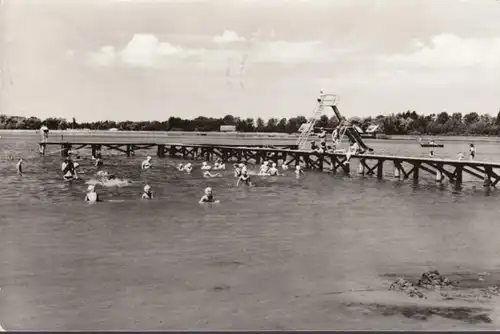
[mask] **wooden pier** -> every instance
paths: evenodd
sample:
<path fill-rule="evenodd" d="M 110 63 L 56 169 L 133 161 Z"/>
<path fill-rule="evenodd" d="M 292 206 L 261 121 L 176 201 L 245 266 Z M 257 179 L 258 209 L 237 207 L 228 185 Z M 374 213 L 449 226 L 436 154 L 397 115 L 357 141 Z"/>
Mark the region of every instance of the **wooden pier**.
<path fill-rule="evenodd" d="M 130 157 L 136 150 L 156 148 L 157 156 L 194 160 L 210 161 L 219 158 L 226 162 L 244 162 L 258 164 L 266 160 L 274 161 L 279 165 L 299 165 L 307 169 L 313 169 L 321 171 L 342 172 L 348 175 L 354 173 L 372 176 L 382 179 L 387 176 L 401 180 L 410 179 L 417 183 L 421 172 L 425 172 L 433 176 L 437 182 L 443 182 L 446 178 L 458 187 L 463 183 L 463 175 L 467 174 L 482 181 L 485 186 L 495 186 L 500 180 L 500 163 L 429 158 L 368 154 L 362 154 L 352 155 L 348 162 L 346 154 L 322 153 L 311 151 L 300 150 L 284 147 L 279 148 L 239 146 L 226 145 L 222 146 L 204 145 L 192 145 L 168 143 L 118 144 L 108 143 L 82 143 L 40 142 L 40 148 L 44 150 L 47 145 L 61 145 L 61 156 L 67 156 L 70 150 L 80 150 L 84 148 L 90 148 L 95 157 L 103 147 L 121 152 Z M 354 164 L 356 169 L 352 170 Z"/>

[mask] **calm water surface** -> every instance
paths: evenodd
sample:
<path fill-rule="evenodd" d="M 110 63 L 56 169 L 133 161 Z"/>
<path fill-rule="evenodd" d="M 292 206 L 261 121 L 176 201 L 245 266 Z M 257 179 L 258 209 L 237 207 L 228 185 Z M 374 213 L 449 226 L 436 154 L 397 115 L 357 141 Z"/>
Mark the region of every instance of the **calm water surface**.
<path fill-rule="evenodd" d="M 83 202 L 87 180 L 94 177 L 88 152 L 80 162 L 84 173 L 81 180 L 68 185 L 61 181 L 59 152 L 40 159 L 36 154 L 34 142 L 5 137 L 0 140 L 0 295 L 0 324 L 8 330 L 38 330 L 273 329 L 397 329 L 481 328 L 476 325 L 438 318 L 425 322 L 398 316 L 370 316 L 345 307 L 346 303 L 359 297 L 347 294 L 326 295 L 330 292 L 373 287 L 387 290 L 386 273 L 417 274 L 432 267 L 444 271 L 498 271 L 500 247 L 499 199 L 498 192 L 487 193 L 481 186 L 470 183 L 461 191 L 437 188 L 433 182 L 424 180 L 416 188 L 411 183 L 308 172 L 299 182 L 290 176 L 274 178 L 253 178 L 255 188 L 237 188 L 229 170 L 224 178 L 204 180 L 198 168 L 189 176 L 174 169 L 179 160 L 154 159 L 154 169 L 144 172 L 140 170 L 141 155 L 131 158 L 116 156 L 105 160 L 106 169 L 132 182 L 128 187 L 96 188 L 104 200 L 124 200 L 88 205 Z M 411 155 L 426 155 L 427 151 L 412 143 L 381 141 L 372 144 L 378 152 Z M 495 142 L 478 145 L 478 160 L 498 160 L 500 150 Z M 196 204 L 206 186 L 211 186 L 222 203 L 211 207 Z M 24 155 L 26 174 L 21 177 L 15 174 L 15 160 L 8 160 L 9 155 Z M 467 143 L 446 145 L 440 155 L 454 157 L 459 150 L 467 151 Z M 139 200 L 145 182 L 152 186 L 157 198 L 151 202 Z M 498 327 L 496 320 L 490 327 Z M 385 298 L 379 295 L 367 298 Z"/>

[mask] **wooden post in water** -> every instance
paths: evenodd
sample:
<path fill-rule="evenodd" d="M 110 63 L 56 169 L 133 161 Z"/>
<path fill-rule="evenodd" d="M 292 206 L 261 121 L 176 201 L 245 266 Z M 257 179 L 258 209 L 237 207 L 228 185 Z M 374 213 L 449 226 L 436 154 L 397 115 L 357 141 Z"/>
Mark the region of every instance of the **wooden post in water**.
<path fill-rule="evenodd" d="M 72 145 L 68 143 L 64 143 L 62 144 L 61 145 L 61 157 L 67 157 L 69 156 L 69 152 L 71 149 Z"/>
<path fill-rule="evenodd" d="M 455 186 L 456 188 L 460 188 L 463 180 L 463 167 L 461 164 L 457 164 L 459 165 L 456 165 L 455 174 Z"/>
<path fill-rule="evenodd" d="M 378 179 L 382 179 L 383 177 L 383 167 L 384 161 L 383 159 L 379 159 L 377 163 L 377 177 Z"/>
<path fill-rule="evenodd" d="M 414 184 L 418 184 L 419 177 L 420 163 L 421 162 L 416 162 L 412 165 L 414 166 L 413 171 L 413 182 Z"/>
<path fill-rule="evenodd" d="M 165 155 L 165 145 L 161 144 L 158 144 L 157 149 L 157 156 L 160 157 L 164 157 Z"/>
<path fill-rule="evenodd" d="M 126 153 L 127 157 L 130 157 L 132 149 L 131 144 L 127 144 L 126 147 Z"/>
<path fill-rule="evenodd" d="M 491 185 L 492 167 L 490 166 L 485 166 L 485 174 L 484 179 L 483 186 L 489 188 Z"/>

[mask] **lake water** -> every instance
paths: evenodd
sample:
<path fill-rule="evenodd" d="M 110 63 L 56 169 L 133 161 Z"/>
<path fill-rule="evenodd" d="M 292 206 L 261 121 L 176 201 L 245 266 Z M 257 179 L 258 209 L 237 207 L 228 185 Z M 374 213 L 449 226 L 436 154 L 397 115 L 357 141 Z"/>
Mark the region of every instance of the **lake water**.
<path fill-rule="evenodd" d="M 309 172 L 300 181 L 290 175 L 276 178 L 253 178 L 254 188 L 236 187 L 231 171 L 225 171 L 225 178 L 205 180 L 198 168 L 190 175 L 177 172 L 174 167 L 180 160 L 154 158 L 154 170 L 140 171 L 141 151 L 134 157 L 117 156 L 105 158 L 106 169 L 132 182 L 128 187 L 96 188 L 104 200 L 124 200 L 88 205 L 83 202 L 87 180 L 93 177 L 90 158 L 82 153 L 81 168 L 89 171 L 71 185 L 61 181 L 59 152 L 42 158 L 37 155 L 35 140 L 2 136 L 0 144 L 0 323 L 6 330 L 71 330 L 282 329 L 351 330 L 374 329 L 465 329 L 498 328 L 496 315 L 492 324 L 472 324 L 436 316 L 426 321 L 409 318 L 403 314 L 382 315 L 359 306 L 372 303 L 406 303 L 411 298 L 404 295 L 396 298 L 386 288 L 391 282 L 386 275 L 417 275 L 433 267 L 445 273 L 499 273 L 500 253 L 499 194 L 470 183 L 461 191 L 437 187 L 433 182 L 424 180 L 417 186 L 404 182 Z M 424 156 L 428 152 L 411 142 L 376 141 L 371 143 L 377 152 Z M 478 160 L 499 160 L 500 149 L 497 143 L 477 143 Z M 222 204 L 209 207 L 197 204 L 206 186 L 211 186 Z M 437 151 L 439 156 L 455 157 L 458 151 L 467 151 L 468 142 L 450 144 Z M 150 183 L 157 197 L 151 201 L 139 200 L 144 183 Z M 16 176 L 14 155 L 25 157 L 25 176 Z M 351 289 L 370 289 L 378 292 L 346 292 Z"/>

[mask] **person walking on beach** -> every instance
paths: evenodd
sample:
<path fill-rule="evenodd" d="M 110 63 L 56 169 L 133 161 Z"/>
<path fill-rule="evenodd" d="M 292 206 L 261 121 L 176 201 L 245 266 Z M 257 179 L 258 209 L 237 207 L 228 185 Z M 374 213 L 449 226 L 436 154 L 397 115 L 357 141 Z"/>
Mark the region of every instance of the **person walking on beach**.
<path fill-rule="evenodd" d="M 476 152 L 474 144 L 471 143 L 469 148 L 470 160 L 474 160 Z"/>
<path fill-rule="evenodd" d="M 20 158 L 16 166 L 16 169 L 19 175 L 22 175 L 23 173 L 23 160 L 24 159 Z"/>

